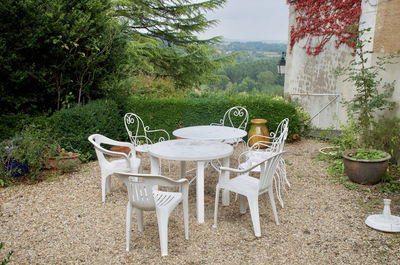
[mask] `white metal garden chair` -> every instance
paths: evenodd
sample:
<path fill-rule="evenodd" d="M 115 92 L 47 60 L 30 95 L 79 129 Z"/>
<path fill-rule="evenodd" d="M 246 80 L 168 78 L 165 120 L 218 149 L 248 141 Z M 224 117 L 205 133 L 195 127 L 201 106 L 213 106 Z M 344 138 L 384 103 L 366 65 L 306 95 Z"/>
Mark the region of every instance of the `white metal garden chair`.
<path fill-rule="evenodd" d="M 270 137 L 258 135 L 254 135 L 248 139 L 247 144 L 249 147 L 247 154 L 248 160 L 244 163 L 239 163 L 239 168 L 245 168 L 255 164 L 264 159 L 267 158 L 273 154 L 283 151 L 285 141 L 287 137 L 288 133 L 288 127 L 289 119 L 285 117 L 280 123 L 275 131 L 270 133 Z M 274 176 L 276 194 L 278 199 L 283 209 L 284 206 L 280 190 L 283 189 L 286 191 L 286 185 L 291 186 L 287 178 L 285 160 L 281 158 Z M 249 144 L 253 137 L 257 137 L 257 141 L 251 147 Z M 256 172 L 260 172 L 260 167 L 256 167 L 251 171 Z"/>
<path fill-rule="evenodd" d="M 241 213 L 246 213 L 246 197 L 249 207 L 255 236 L 260 238 L 261 234 L 259 215 L 258 196 L 264 193 L 268 193 L 271 204 L 271 207 L 274 215 L 275 223 L 279 225 L 278 215 L 276 210 L 273 192 L 273 177 L 277 167 L 278 163 L 282 156 L 283 152 L 278 152 L 263 160 L 245 169 L 237 169 L 222 167 L 220 168 L 221 172 L 220 176 L 226 172 L 236 173 L 237 176 L 228 180 L 224 180 L 221 176 L 216 188 L 215 206 L 214 217 L 214 223 L 213 227 L 217 227 L 217 221 L 219 197 L 219 192 L 221 188 L 239 194 L 240 208 Z M 260 179 L 250 176 L 248 173 L 257 166 L 261 167 Z M 245 153 L 241 154 L 245 156 Z"/>
<path fill-rule="evenodd" d="M 168 220 L 171 213 L 181 201 L 183 205 L 184 226 L 185 232 L 185 239 L 188 240 L 189 236 L 188 225 L 189 227 L 188 214 L 188 195 L 189 183 L 187 179 L 183 178 L 176 181 L 166 177 L 158 175 L 128 173 L 122 172 L 115 174 L 123 178 L 128 178 L 127 184 L 129 201 L 128 202 L 126 214 L 126 251 L 129 251 L 130 247 L 130 238 L 131 228 L 132 210 L 134 209 L 136 213 L 139 233 L 143 231 L 143 211 L 156 211 L 161 249 L 161 255 L 164 256 L 168 255 Z M 157 190 L 160 187 L 177 187 L 180 191 L 174 192 Z"/>
<path fill-rule="evenodd" d="M 111 188 L 111 175 L 117 171 L 140 172 L 141 164 L 141 160 L 137 158 L 134 146 L 131 143 L 125 142 L 116 141 L 99 134 L 93 134 L 88 137 L 88 139 L 93 145 L 95 149 L 101 171 L 102 187 L 102 198 L 103 204 L 106 200 L 106 193 L 109 193 Z M 130 147 L 129 155 L 123 152 L 119 152 L 111 151 L 107 149 L 101 145 L 121 146 Z M 118 159 L 109 161 L 105 156 L 120 157 L 123 159 Z"/>
<path fill-rule="evenodd" d="M 145 126 L 143 120 L 137 114 L 131 113 L 126 113 L 124 117 L 124 122 L 129 138 L 131 142 L 135 147 L 137 152 L 148 152 L 149 145 L 153 144 L 153 139 L 157 140 L 155 142 L 165 141 L 166 140 L 170 140 L 170 135 L 166 130 L 162 129 L 157 129 L 149 130 L 149 126 Z M 152 134 L 157 135 L 153 138 L 148 137 L 148 134 Z"/>
<path fill-rule="evenodd" d="M 136 151 L 143 153 L 148 153 L 149 148 L 153 143 L 153 139 L 155 143 L 156 142 L 170 140 L 170 135 L 166 130 L 162 129 L 156 129 L 150 130 L 149 126 L 145 126 L 143 120 L 137 114 L 131 113 L 126 113 L 124 116 L 124 122 L 127 133 L 131 142 L 135 147 Z M 152 138 L 147 135 L 154 135 Z M 161 171 L 161 162 L 160 164 L 160 173 Z"/>
<path fill-rule="evenodd" d="M 236 106 L 229 109 L 228 109 L 219 123 L 212 123 L 209 125 L 216 126 L 225 126 L 237 128 L 239 129 L 246 130 L 247 124 L 249 119 L 248 112 L 244 107 L 240 106 Z M 232 144 L 236 146 L 242 141 L 241 137 L 240 139 L 233 139 L 226 141 L 227 143 Z"/>

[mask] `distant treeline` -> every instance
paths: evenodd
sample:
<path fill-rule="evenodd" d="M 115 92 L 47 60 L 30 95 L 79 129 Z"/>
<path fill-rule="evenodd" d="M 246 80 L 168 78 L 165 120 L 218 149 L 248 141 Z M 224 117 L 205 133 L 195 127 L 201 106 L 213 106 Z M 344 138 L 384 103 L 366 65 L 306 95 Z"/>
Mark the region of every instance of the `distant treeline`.
<path fill-rule="evenodd" d="M 257 51 L 270 52 L 274 52 L 279 54 L 283 51 L 286 51 L 286 43 L 267 43 L 258 41 L 256 42 L 232 42 L 225 44 L 224 43 L 221 47 L 226 50 L 233 51 Z"/>
<path fill-rule="evenodd" d="M 218 73 L 220 77 L 218 81 L 208 83 L 209 90 L 214 91 L 225 91 L 234 93 L 247 92 L 260 92 L 275 95 L 283 95 L 283 87 L 284 81 L 283 76 L 278 75 L 277 70 L 277 64 L 280 58 L 280 54 L 282 51 L 286 51 L 286 44 L 280 43 L 248 42 L 233 42 L 219 46 L 224 54 L 233 53 L 239 53 L 236 57 L 236 63 L 232 65 L 226 66 L 223 70 Z"/>

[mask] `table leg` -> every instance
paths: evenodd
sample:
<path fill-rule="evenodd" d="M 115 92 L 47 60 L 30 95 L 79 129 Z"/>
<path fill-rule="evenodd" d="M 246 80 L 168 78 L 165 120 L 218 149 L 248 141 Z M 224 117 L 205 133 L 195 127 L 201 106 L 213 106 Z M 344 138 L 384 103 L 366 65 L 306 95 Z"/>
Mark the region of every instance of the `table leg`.
<path fill-rule="evenodd" d="M 230 198 L 229 195 L 229 191 L 225 190 L 223 190 L 222 193 L 222 204 L 225 205 L 229 205 Z M 229 180 L 229 173 L 228 171 L 224 171 L 221 175 L 221 181 L 223 181 L 224 182 Z M 222 159 L 222 166 L 225 167 L 229 167 L 229 157 L 227 157 Z"/>
<path fill-rule="evenodd" d="M 196 185 L 197 205 L 197 218 L 199 223 L 204 223 L 204 170 L 205 162 L 203 161 L 198 161 L 197 164 L 197 172 Z"/>
<path fill-rule="evenodd" d="M 180 178 L 184 178 L 186 175 L 186 165 L 185 161 L 180 161 Z"/>

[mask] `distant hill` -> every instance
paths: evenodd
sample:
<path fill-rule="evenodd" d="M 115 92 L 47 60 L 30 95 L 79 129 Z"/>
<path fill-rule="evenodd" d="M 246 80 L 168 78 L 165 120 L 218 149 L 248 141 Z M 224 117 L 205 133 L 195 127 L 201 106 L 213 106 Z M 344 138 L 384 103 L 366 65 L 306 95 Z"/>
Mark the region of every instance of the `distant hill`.
<path fill-rule="evenodd" d="M 236 57 L 237 62 L 247 62 L 274 57 L 280 57 L 282 53 L 286 51 L 287 43 L 277 43 L 256 41 L 248 42 L 243 42 L 235 41 L 229 42 L 225 41 L 225 42 L 217 46 L 222 50 L 221 52 L 226 55 L 235 53 L 239 53 L 240 55 Z"/>
<path fill-rule="evenodd" d="M 235 51 L 256 51 L 271 52 L 280 54 L 281 52 L 286 51 L 286 47 L 287 45 L 286 43 L 270 42 L 261 42 L 261 41 L 243 42 L 235 41 L 229 42 L 226 41 L 221 45 L 224 50 Z"/>

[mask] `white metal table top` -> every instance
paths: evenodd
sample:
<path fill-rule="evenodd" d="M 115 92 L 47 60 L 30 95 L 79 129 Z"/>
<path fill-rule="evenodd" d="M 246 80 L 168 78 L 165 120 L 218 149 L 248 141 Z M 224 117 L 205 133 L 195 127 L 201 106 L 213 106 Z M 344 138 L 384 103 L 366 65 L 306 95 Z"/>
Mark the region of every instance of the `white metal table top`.
<path fill-rule="evenodd" d="M 188 127 L 180 128 L 172 132 L 174 136 L 188 139 L 203 140 L 227 140 L 241 138 L 247 135 L 246 131 L 241 129 L 225 126 L 218 126 L 205 125 L 201 126 L 192 126 Z"/>
<path fill-rule="evenodd" d="M 189 161 L 206 161 L 223 158 L 232 155 L 233 151 L 233 147 L 231 145 L 219 142 L 202 141 L 198 140 L 182 139 L 184 140 L 171 140 L 159 142 L 154 144 L 149 147 L 149 153 L 150 155 L 158 158 L 170 160 Z"/>

